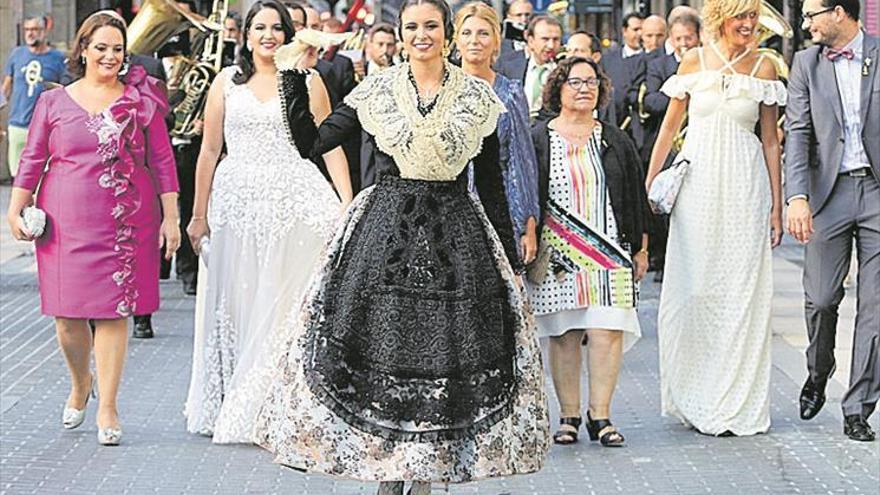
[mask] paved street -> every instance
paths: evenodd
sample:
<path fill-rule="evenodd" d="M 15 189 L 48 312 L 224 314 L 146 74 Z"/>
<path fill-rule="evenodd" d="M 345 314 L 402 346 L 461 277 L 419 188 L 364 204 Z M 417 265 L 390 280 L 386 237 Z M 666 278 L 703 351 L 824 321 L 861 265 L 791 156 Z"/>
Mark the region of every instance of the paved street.
<path fill-rule="evenodd" d="M 52 320 L 40 315 L 34 259 L 28 244 L 12 242 L 4 221 L 0 237 L 0 493 L 143 494 L 277 493 L 290 494 L 375 494 L 375 485 L 304 474 L 274 465 L 268 452 L 249 446 L 213 446 L 209 439 L 186 434 L 182 409 L 189 378 L 194 298 L 184 296 L 177 281 L 162 282 L 162 310 L 153 318 L 158 336 L 151 340 L 132 340 L 119 405 L 125 434 L 122 447 L 99 447 L 95 442 L 94 404 L 90 404 L 85 425 L 69 432 L 60 428 L 60 414 L 68 389 L 67 374 L 55 340 Z M 849 441 L 842 435 L 840 401 L 846 381 L 852 321 L 852 290 L 842 310 L 839 371 L 830 387 L 828 405 L 814 421 L 804 422 L 797 417 L 797 396 L 805 373 L 803 349 L 806 342 L 803 322 L 798 245 L 787 244 L 776 251 L 772 390 L 772 428 L 769 434 L 748 438 L 715 438 L 703 436 L 659 415 L 659 385 L 656 326 L 659 287 L 649 281 L 643 288 L 641 309 L 644 337 L 625 357 L 612 417 L 629 439 L 627 449 L 604 449 L 588 442 L 584 431 L 579 445 L 553 448 L 545 470 L 533 475 L 448 487 L 449 494 L 464 494 L 719 493 L 723 494 L 784 493 L 880 493 L 880 441 L 865 444 Z M 10 188 L 2 187 L 0 206 L 5 213 Z M 556 424 L 555 399 L 548 381 Z M 880 431 L 876 413 L 871 424 Z M 444 493 L 444 487 L 436 487 L 434 493 Z"/>

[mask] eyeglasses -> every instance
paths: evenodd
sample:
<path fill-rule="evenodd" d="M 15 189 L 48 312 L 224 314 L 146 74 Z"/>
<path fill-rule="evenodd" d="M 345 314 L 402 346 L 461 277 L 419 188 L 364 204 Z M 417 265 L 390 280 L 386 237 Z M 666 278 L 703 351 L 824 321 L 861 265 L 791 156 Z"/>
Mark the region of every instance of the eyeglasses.
<path fill-rule="evenodd" d="M 822 14 L 830 12 L 835 10 L 836 6 L 832 6 L 834 7 L 830 7 L 814 12 L 803 12 L 802 15 L 804 19 L 804 23 L 811 23 L 814 17 Z"/>
<path fill-rule="evenodd" d="M 577 78 L 570 78 L 565 81 L 572 90 L 579 91 L 585 86 L 590 89 L 597 89 L 600 85 L 600 79 L 594 77 L 590 77 L 585 79 Z"/>

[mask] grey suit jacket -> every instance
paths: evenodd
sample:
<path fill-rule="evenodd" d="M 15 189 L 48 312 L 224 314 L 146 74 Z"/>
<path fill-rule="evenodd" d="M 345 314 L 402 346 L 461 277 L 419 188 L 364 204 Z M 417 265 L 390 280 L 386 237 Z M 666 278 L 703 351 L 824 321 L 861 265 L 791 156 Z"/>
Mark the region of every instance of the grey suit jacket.
<path fill-rule="evenodd" d="M 808 196 L 813 215 L 818 213 L 827 201 L 837 179 L 844 151 L 844 115 L 833 64 L 823 53 L 825 47 L 814 46 L 797 53 L 794 59 L 788 87 L 788 100 L 786 108 L 785 181 L 785 199 L 802 194 Z M 862 128 L 861 139 L 875 177 L 880 181 L 880 78 L 877 74 L 880 61 L 880 39 L 864 33 L 860 100 Z"/>

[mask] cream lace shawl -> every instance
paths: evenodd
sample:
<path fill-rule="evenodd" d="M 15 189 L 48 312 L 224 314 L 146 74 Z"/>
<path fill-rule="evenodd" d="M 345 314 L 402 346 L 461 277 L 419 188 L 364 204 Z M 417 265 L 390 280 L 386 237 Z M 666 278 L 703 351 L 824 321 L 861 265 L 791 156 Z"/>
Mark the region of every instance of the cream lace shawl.
<path fill-rule="evenodd" d="M 409 65 L 405 63 L 369 76 L 344 99 L 345 103 L 356 111 L 363 129 L 374 136 L 378 149 L 392 157 L 399 168 L 401 177 L 411 179 L 438 181 L 454 180 L 472 158 L 480 152 L 483 139 L 494 132 L 500 114 L 505 111 L 504 106 L 486 82 L 468 75 L 459 68 L 450 64 L 445 65 L 450 75 L 440 92 L 435 108 L 424 118 L 418 110 L 416 90 L 408 79 Z"/>

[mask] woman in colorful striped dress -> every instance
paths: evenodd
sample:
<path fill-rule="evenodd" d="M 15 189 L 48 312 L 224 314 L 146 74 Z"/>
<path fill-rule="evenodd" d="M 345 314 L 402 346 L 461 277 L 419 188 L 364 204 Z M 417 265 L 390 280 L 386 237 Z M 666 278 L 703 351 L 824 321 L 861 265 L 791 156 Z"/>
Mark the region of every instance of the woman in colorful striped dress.
<path fill-rule="evenodd" d="M 539 166 L 539 190 L 542 218 L 538 256 L 529 269 L 527 286 L 540 337 L 550 337 L 550 368 L 560 407 L 560 430 L 553 436 L 557 444 L 576 443 L 581 422 L 580 409 L 581 342 L 588 341 L 589 371 L 589 407 L 586 413 L 587 427 L 591 440 L 600 440 L 603 446 L 622 446 L 625 439 L 610 422 L 610 403 L 616 384 L 623 353 L 640 337 L 641 332 L 635 308 L 637 296 L 636 284 L 647 270 L 647 205 L 637 151 L 629 138 L 613 125 L 606 125 L 594 118 L 594 111 L 608 100 L 610 87 L 606 77 L 592 60 L 577 57 L 563 61 L 550 76 L 544 90 L 544 106 L 559 116 L 549 121 L 535 123 L 532 130 Z"/>

